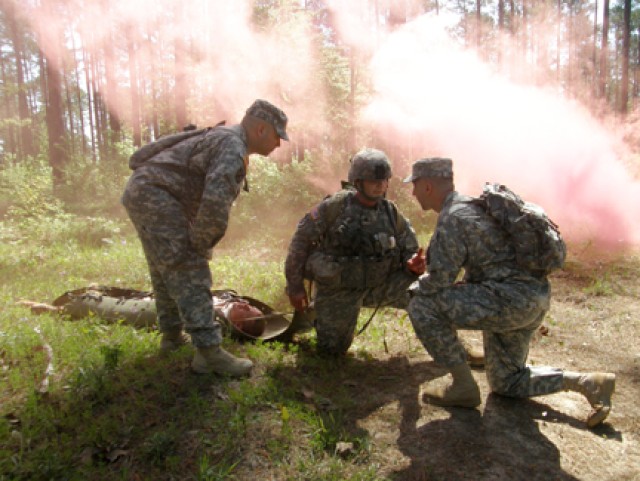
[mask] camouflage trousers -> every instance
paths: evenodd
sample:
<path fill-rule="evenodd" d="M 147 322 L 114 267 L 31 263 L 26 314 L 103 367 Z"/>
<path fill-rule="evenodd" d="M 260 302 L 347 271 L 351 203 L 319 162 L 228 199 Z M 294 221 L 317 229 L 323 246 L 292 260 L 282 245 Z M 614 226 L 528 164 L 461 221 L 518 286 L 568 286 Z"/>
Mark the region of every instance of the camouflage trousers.
<path fill-rule="evenodd" d="M 191 337 L 194 346 L 201 347 L 220 344 L 222 338 L 221 327 L 215 319 L 211 292 L 212 280 L 208 260 L 197 253 L 192 247 L 189 234 L 189 223 L 179 202 L 167 192 L 147 183 L 136 177 L 136 172 L 128 182 L 122 200 L 130 218 L 136 229 L 146 257 L 155 296 L 159 330 L 165 332 L 183 328 Z"/>
<path fill-rule="evenodd" d="M 317 346 L 319 351 L 331 355 L 340 355 L 345 353 L 352 344 L 359 314 L 361 307 L 392 307 L 405 309 L 409 300 L 408 288 L 417 278 L 403 271 L 396 271 L 389 276 L 383 284 L 367 289 L 351 289 L 324 286 L 320 283 L 316 283 L 317 289 L 314 303 L 315 305 L 316 317 L 315 326 L 317 334 Z"/>
<path fill-rule="evenodd" d="M 501 283 L 489 282 L 480 284 L 466 283 L 444 288 L 431 295 L 424 295 L 417 291 L 409 303 L 408 312 L 417 335 L 437 364 L 449 368 L 466 362 L 466 353 L 456 334 L 457 329 L 482 330 L 485 354 L 485 367 L 488 382 L 493 392 L 510 397 L 529 397 L 562 391 L 562 369 L 526 365 L 531 337 L 542 322 L 549 307 L 550 291 L 546 282 L 533 287 L 526 283 Z"/>

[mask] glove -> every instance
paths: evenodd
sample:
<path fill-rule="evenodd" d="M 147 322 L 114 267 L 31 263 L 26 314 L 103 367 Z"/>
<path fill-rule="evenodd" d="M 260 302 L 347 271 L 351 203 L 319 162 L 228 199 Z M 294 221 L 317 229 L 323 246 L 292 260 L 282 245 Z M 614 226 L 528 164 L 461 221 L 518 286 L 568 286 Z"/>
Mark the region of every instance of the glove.
<path fill-rule="evenodd" d="M 409 259 L 406 264 L 409 271 L 418 276 L 424 274 L 426 270 L 426 257 L 424 254 L 424 248 L 419 248 L 418 252 Z"/>
<path fill-rule="evenodd" d="M 291 294 L 288 295 L 291 306 L 297 311 L 301 312 L 305 310 L 308 306 L 308 300 L 306 292 L 301 292 L 303 293 Z"/>

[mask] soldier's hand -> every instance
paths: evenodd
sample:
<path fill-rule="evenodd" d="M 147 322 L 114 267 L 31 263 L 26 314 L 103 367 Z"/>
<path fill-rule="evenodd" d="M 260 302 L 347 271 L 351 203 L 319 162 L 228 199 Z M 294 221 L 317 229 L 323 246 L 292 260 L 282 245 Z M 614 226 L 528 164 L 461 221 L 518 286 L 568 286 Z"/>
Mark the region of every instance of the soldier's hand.
<path fill-rule="evenodd" d="M 295 294 L 291 294 L 287 297 L 289 297 L 290 303 L 295 310 L 301 312 L 305 310 L 308 306 L 308 300 L 307 296 L 305 291 L 305 293 Z"/>
<path fill-rule="evenodd" d="M 424 253 L 424 249 L 419 247 L 418 253 L 414 254 L 412 258 L 407 261 L 407 268 L 414 274 L 419 276 L 425 273 L 426 269 L 426 257 Z"/>

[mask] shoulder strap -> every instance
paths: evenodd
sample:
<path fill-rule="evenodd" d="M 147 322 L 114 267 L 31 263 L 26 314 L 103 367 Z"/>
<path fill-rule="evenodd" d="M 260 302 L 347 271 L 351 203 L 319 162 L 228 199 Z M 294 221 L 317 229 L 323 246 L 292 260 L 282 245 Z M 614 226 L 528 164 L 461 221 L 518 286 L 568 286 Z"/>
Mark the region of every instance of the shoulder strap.
<path fill-rule="evenodd" d="M 175 145 L 189 138 L 201 135 L 210 129 L 203 129 L 184 132 L 163 137 L 140 148 L 132 154 L 129 160 L 129 167 L 134 170 L 144 164 L 148 160 L 162 151 Z"/>
<path fill-rule="evenodd" d="M 215 126 L 196 130 L 190 130 L 161 137 L 155 141 L 145 145 L 134 152 L 129 159 L 129 167 L 133 170 L 141 166 L 147 161 L 162 151 L 175 145 L 187 139 L 198 136 L 203 136 L 208 132 L 218 127 L 225 125 L 225 121 L 220 121 Z"/>
<path fill-rule="evenodd" d="M 397 210 L 393 204 L 386 199 L 382 200 L 387 214 L 394 231 L 394 235 L 397 239 L 399 228 L 399 217 Z"/>
<path fill-rule="evenodd" d="M 338 217 L 343 213 L 345 209 L 350 196 L 350 190 L 342 190 L 329 197 L 330 201 L 326 203 L 326 213 L 325 222 L 328 227 L 334 224 Z"/>

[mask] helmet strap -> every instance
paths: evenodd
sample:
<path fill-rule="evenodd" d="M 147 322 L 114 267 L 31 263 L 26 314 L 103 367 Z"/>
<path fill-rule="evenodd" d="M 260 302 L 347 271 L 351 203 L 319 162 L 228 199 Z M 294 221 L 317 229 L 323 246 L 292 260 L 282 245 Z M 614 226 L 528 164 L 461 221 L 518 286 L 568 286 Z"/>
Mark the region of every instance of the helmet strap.
<path fill-rule="evenodd" d="M 370 196 L 365 193 L 363 186 L 362 180 L 356 180 L 355 185 L 357 192 L 356 196 L 363 205 L 372 207 L 380 200 L 385 196 Z"/>

